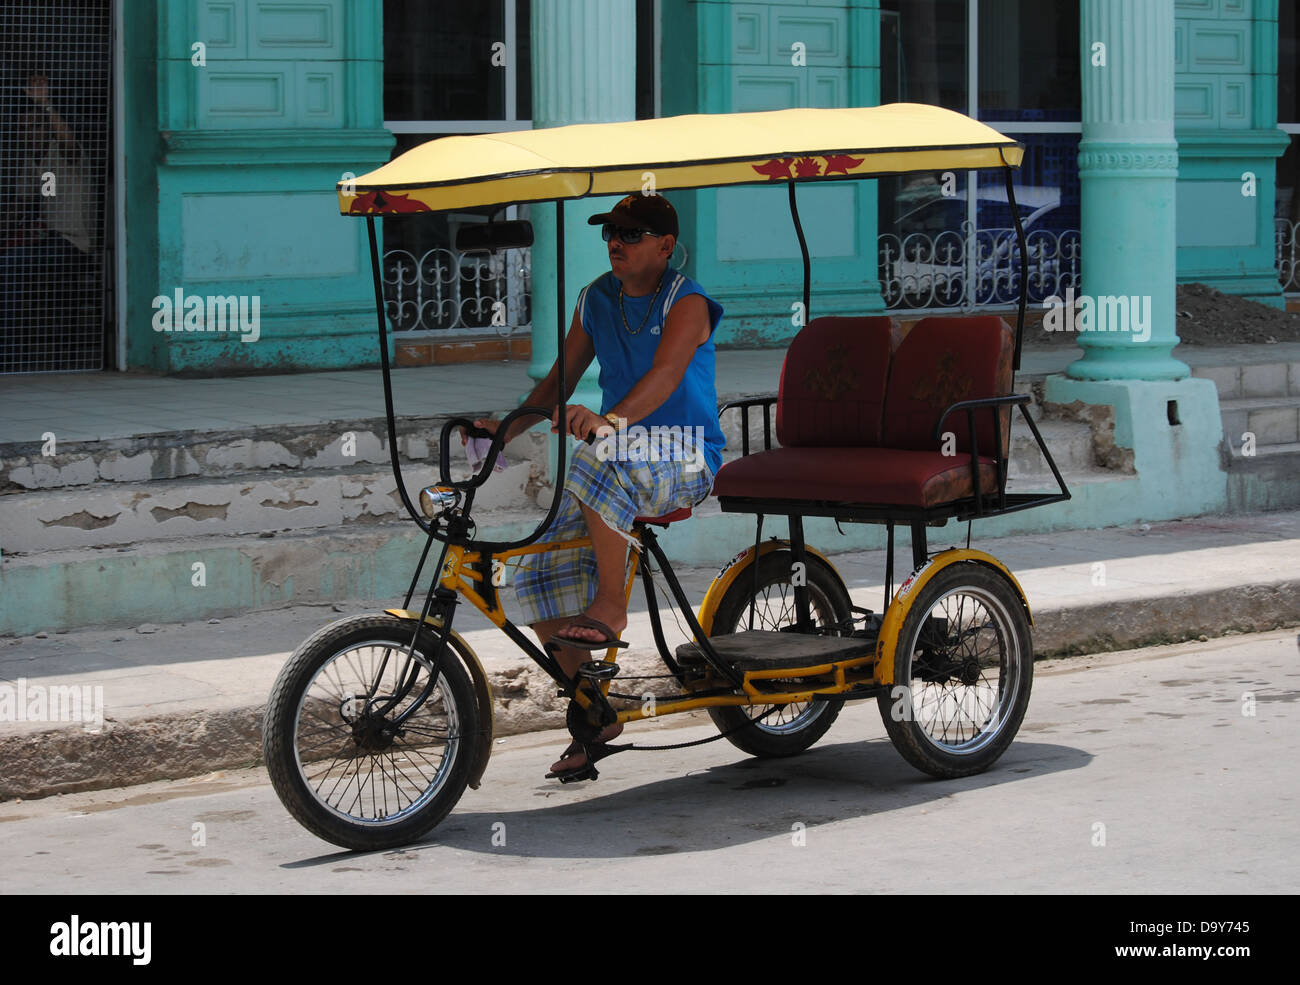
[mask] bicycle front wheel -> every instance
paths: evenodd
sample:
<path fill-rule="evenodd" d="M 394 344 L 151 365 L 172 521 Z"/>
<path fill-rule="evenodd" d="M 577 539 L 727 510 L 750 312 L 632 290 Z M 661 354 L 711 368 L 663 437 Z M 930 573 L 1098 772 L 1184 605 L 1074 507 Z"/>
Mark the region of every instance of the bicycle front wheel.
<path fill-rule="evenodd" d="M 479 714 L 472 684 L 449 640 L 436 682 L 431 682 L 429 658 L 438 642 L 436 629 L 422 629 L 413 651 L 409 649 L 413 626 L 392 616 L 364 615 L 341 620 L 320 630 L 301 645 L 281 671 L 268 700 L 263 740 L 265 759 L 272 784 L 285 807 L 305 827 L 324 840 L 357 851 L 387 849 L 415 841 L 437 825 L 456 805 L 471 776 Z"/>

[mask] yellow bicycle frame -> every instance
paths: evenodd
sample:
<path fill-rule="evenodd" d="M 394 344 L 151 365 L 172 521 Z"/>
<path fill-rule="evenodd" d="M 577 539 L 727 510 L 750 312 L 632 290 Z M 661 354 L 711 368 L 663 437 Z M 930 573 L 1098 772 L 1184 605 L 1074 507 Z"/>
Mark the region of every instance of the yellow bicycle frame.
<path fill-rule="evenodd" d="M 885 613 L 873 654 L 813 666 L 744 671 L 740 694 L 671 698 L 616 712 L 619 724 L 709 707 L 784 704 L 812 701 L 816 696 L 834 696 L 865 685 L 892 685 L 898 636 L 916 599 L 925 585 L 950 565 L 972 561 L 991 567 L 1009 580 L 1032 620 L 1022 587 L 1005 565 L 984 551 L 954 548 L 935 554 L 901 583 Z M 439 578 L 440 586 L 457 592 L 501 629 L 509 622 L 500 604 L 492 605 L 480 588 L 485 572 L 482 553 L 451 545 L 448 549 Z M 699 622 L 706 633 L 711 630 L 716 608 L 726 590 L 754 563 L 769 552 L 788 548 L 784 542 L 773 540 L 760 545 L 756 556 L 752 546 L 732 560 L 712 583 L 700 607 Z M 574 539 L 533 544 L 491 555 L 489 560 L 503 564 L 516 557 L 590 546 L 588 536 Z M 457 635 L 460 651 L 472 657 L 471 673 L 490 727 L 491 699 L 485 673 L 471 648 Z M 797 690 L 764 690 L 759 682 L 800 680 L 805 686 Z M 630 556 L 624 597 L 630 603 L 637 567 L 635 554 Z M 386 612 L 412 621 L 419 615 L 411 610 L 392 609 Z M 580 688 L 574 698 L 585 709 L 592 701 Z M 807 551 L 834 569 L 826 555 L 808 547 Z M 616 663 L 618 648 L 610 647 L 603 659 Z M 611 681 L 600 684 L 603 695 L 608 693 Z M 495 571 L 495 563 L 485 569 Z"/>

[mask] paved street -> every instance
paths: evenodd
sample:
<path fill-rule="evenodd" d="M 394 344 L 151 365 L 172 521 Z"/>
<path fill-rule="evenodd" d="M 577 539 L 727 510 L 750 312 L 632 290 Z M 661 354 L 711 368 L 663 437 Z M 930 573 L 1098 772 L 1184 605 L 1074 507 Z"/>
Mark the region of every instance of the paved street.
<path fill-rule="evenodd" d="M 1293 850 L 1298 779 L 1300 670 L 1295 629 L 1039 664 L 1029 713 L 1016 743 L 990 773 L 943 783 L 916 774 L 891 748 L 873 703 L 848 707 L 822 744 L 791 761 L 750 760 L 725 742 L 660 754 L 625 754 L 606 761 L 598 783 L 562 787 L 541 777 L 565 740 L 561 732 L 536 733 L 499 740 L 482 789 L 467 792 L 454 813 L 424 841 L 403 851 L 354 856 L 306 834 L 281 808 L 262 770 L 228 771 L 196 779 L 0 805 L 7 892 L 129 893 L 686 891 L 1212 893 L 1294 893 L 1300 886 L 1300 859 Z M 683 727 L 664 722 L 627 735 L 642 742 L 678 742 L 712 734 L 708 720 L 694 719 Z"/>

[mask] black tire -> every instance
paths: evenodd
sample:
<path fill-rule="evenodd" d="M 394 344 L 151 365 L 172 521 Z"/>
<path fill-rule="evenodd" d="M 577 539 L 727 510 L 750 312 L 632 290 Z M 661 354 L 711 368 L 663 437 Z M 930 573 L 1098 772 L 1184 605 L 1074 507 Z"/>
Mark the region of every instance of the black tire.
<path fill-rule="evenodd" d="M 975 562 L 960 562 L 942 571 L 922 588 L 901 628 L 895 655 L 895 686 L 877 699 L 887 733 L 902 756 L 917 769 L 940 778 L 955 778 L 983 772 L 1001 756 L 1016 735 L 1026 711 L 1032 685 L 1033 646 L 1027 616 L 1019 594 L 1008 579 L 991 567 Z"/>
<path fill-rule="evenodd" d="M 407 656 L 414 624 L 388 615 L 360 615 L 329 624 L 300 645 L 279 674 L 268 701 L 262 742 L 270 780 L 285 807 L 302 825 L 322 839 L 355 851 L 384 850 L 413 842 L 435 827 L 454 807 L 468 783 L 475 760 L 475 739 L 480 727 L 476 696 L 454 639 L 442 659 L 438 685 L 396 736 L 382 736 L 382 724 L 411 706 L 429 682 L 428 654 L 433 653 L 437 638 L 431 629 L 421 631 L 413 659 Z M 401 673 L 416 675 L 413 688 L 390 709 L 376 708 L 376 701 L 394 694 Z M 375 697 L 365 708 L 359 707 L 375 678 L 380 682 Z"/>
<path fill-rule="evenodd" d="M 713 707 L 707 711 L 721 732 L 740 729 L 726 737 L 737 748 L 755 757 L 774 758 L 796 755 L 808 749 L 826 733 L 839 714 L 844 702 L 835 700 L 776 705 Z M 775 550 L 759 558 L 757 595 L 754 590 L 754 573 L 750 565 L 741 571 L 718 602 L 710 632 L 711 637 L 748 630 L 750 600 L 757 599 L 752 629 L 773 630 L 795 623 L 792 557 L 790 550 Z M 818 625 L 846 624 L 852 613 L 849 595 L 835 570 L 815 555 L 807 554 L 807 580 L 813 621 Z M 749 724 L 764 714 L 763 720 Z"/>

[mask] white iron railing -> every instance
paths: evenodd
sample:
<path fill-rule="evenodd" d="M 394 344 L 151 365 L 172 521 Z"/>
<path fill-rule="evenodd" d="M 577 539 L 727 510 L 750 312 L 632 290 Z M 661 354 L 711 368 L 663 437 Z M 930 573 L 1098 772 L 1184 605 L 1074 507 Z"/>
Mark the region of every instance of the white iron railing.
<path fill-rule="evenodd" d="M 1292 222 L 1283 218 L 1276 218 L 1275 223 L 1275 264 L 1280 284 L 1284 293 L 1300 293 L 1300 268 L 1298 268 L 1300 246 L 1297 242 L 1297 234 L 1300 222 Z"/>
<path fill-rule="evenodd" d="M 1018 301 L 1020 269 L 1015 233 L 1012 229 L 975 229 L 971 222 L 963 222 L 960 231 L 947 230 L 936 234 L 915 233 L 904 236 L 885 234 L 878 236 L 878 262 L 882 293 L 888 310 L 914 310 L 944 308 L 968 311 L 978 307 L 1010 305 Z M 1029 266 L 1029 301 L 1034 304 L 1052 296 L 1061 297 L 1067 288 L 1080 286 L 1080 239 L 1078 230 L 1053 231 L 1044 229 L 1026 233 Z"/>
<path fill-rule="evenodd" d="M 530 302 L 531 250 L 512 249 L 489 255 L 464 255 L 445 248 L 434 248 L 417 257 L 407 250 L 391 250 L 384 253 L 382 270 L 386 310 L 391 328 L 396 332 L 453 331 L 476 331 L 505 335 L 530 331 L 531 313 Z"/>

